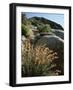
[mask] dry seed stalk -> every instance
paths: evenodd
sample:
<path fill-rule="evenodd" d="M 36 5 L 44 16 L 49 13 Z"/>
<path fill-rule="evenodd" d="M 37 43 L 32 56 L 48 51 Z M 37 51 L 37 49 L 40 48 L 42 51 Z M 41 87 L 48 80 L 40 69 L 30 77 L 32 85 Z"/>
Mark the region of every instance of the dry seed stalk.
<path fill-rule="evenodd" d="M 38 45 L 35 47 L 34 48 L 30 41 L 28 38 L 27 41 L 26 39 L 23 45 L 22 56 L 22 64 L 26 62 L 29 61 L 27 62 L 31 61 L 32 62 L 33 60 L 34 64 L 47 64 L 58 58 L 57 53 L 58 52 L 53 52 L 55 51 L 51 50 L 47 47 L 44 46 L 46 45 L 39 45 L 38 47 Z M 26 61 L 26 60 L 27 60 L 28 61 Z"/>

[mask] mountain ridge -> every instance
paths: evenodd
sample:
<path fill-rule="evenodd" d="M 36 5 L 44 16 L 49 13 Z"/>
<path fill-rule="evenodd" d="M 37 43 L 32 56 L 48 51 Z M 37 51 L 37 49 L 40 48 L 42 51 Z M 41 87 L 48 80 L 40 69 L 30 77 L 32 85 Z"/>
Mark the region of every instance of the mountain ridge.
<path fill-rule="evenodd" d="M 52 29 L 57 29 L 64 30 L 62 26 L 59 24 L 51 20 L 49 20 L 45 18 L 41 17 L 35 17 L 37 16 L 30 18 L 29 19 L 33 25 L 37 26 L 39 24 L 49 24 L 50 25 Z"/>

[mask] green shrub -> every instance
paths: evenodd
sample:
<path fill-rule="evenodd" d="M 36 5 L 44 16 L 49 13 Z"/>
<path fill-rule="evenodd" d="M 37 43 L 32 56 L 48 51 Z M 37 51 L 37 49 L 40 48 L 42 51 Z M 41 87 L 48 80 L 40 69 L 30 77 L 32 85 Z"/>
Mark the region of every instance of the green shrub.
<path fill-rule="evenodd" d="M 26 27 L 23 23 L 21 27 L 22 32 L 22 36 L 23 35 L 26 37 L 28 37 L 32 35 L 33 33 L 31 29 L 27 26 Z"/>
<path fill-rule="evenodd" d="M 42 28 L 38 31 L 41 32 L 51 32 L 51 28 L 50 25 L 47 24 L 40 27 Z"/>

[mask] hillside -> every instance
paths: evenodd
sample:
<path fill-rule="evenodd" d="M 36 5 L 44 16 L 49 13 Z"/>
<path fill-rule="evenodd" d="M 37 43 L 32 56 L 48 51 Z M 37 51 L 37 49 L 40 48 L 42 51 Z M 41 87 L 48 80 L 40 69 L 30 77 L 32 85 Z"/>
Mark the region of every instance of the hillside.
<path fill-rule="evenodd" d="M 54 29 L 64 30 L 62 26 L 59 24 L 55 22 L 42 17 L 33 17 L 28 20 L 33 24 L 31 25 L 34 25 L 38 27 L 38 25 L 49 24 L 53 30 Z"/>

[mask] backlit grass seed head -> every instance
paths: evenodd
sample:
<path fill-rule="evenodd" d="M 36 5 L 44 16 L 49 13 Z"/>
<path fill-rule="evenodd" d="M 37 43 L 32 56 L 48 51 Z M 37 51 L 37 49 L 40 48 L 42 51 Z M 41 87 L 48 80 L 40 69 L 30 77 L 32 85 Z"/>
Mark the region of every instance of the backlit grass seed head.
<path fill-rule="evenodd" d="M 57 55 L 57 53 L 52 50 L 51 50 L 47 47 L 44 46 L 46 45 L 39 45 L 38 47 L 38 45 L 35 47 L 34 48 L 30 41 L 28 38 L 24 43 L 24 49 L 22 51 L 22 55 L 24 56 L 21 56 L 25 58 L 21 58 L 25 60 L 21 60 L 24 62 L 26 61 L 27 63 L 26 59 L 25 61 L 26 57 L 29 61 L 30 59 L 33 60 L 34 58 L 34 63 L 37 64 L 35 63 L 40 64 L 46 64 L 51 62 L 57 58 L 58 58 Z"/>

